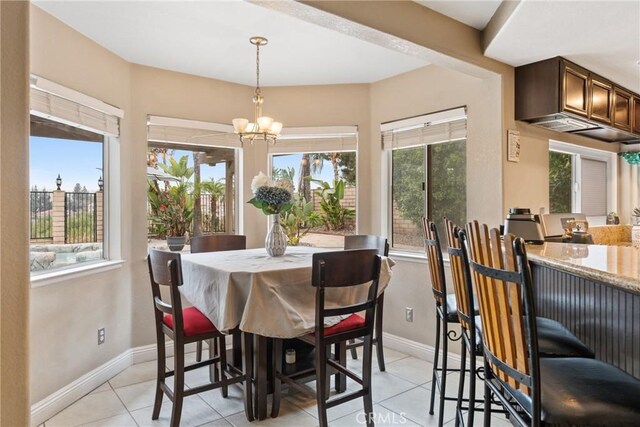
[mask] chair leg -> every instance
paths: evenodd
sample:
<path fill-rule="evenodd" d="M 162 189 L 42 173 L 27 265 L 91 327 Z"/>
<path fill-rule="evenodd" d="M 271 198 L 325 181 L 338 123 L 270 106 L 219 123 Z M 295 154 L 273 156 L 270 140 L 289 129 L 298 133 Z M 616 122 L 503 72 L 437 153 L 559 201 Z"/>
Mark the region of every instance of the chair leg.
<path fill-rule="evenodd" d="M 445 320 L 443 320 L 442 336 L 443 344 L 442 358 L 441 383 L 440 396 L 439 409 L 438 426 L 442 427 L 443 423 L 444 413 L 444 409 L 446 393 L 447 372 L 448 352 L 448 322 Z"/>
<path fill-rule="evenodd" d="M 227 378 L 226 373 L 228 368 L 227 363 L 226 340 L 224 335 L 218 338 L 219 342 L 220 370 L 221 380 L 225 380 Z M 224 384 L 221 388 L 222 397 L 224 398 L 228 397 L 228 386 Z M 216 342 L 216 339 L 212 340 Z"/>
<path fill-rule="evenodd" d="M 436 312 L 436 338 L 434 360 L 432 374 L 431 393 L 430 397 L 430 401 L 429 414 L 432 415 L 434 414 L 434 404 L 435 394 L 437 386 L 437 372 L 439 355 L 440 339 L 440 317 Z"/>
<path fill-rule="evenodd" d="M 244 396 L 245 414 L 249 422 L 254 421 L 253 402 L 253 335 L 249 333 L 242 333 L 244 340 L 244 373 L 245 377 L 244 386 Z"/>
<path fill-rule="evenodd" d="M 319 424 L 320 427 L 328 427 L 326 402 L 328 394 L 327 392 L 328 384 L 326 360 L 327 350 L 326 352 L 327 347 L 323 348 L 316 347 L 315 357 L 316 359 L 316 395 L 318 412 Z"/>
<path fill-rule="evenodd" d="M 371 384 L 372 378 L 372 337 L 369 336 L 364 338 L 363 367 L 362 374 L 363 388 L 367 390 L 367 392 L 363 397 L 365 419 L 367 427 L 374 427 L 374 419 Z"/>
<path fill-rule="evenodd" d="M 355 347 L 351 347 L 350 350 L 352 359 L 355 360 L 357 360 L 357 351 Z M 349 341 L 349 345 L 355 345 L 355 339 L 350 339 Z"/>
<path fill-rule="evenodd" d="M 340 365 L 346 367 L 346 341 L 341 343 L 335 343 L 335 358 Z M 335 378 L 335 388 L 337 393 L 341 393 L 346 391 L 346 375 L 340 373 L 336 373 Z"/>
<path fill-rule="evenodd" d="M 384 371 L 386 370 L 384 358 L 383 345 L 383 316 L 384 294 L 381 294 L 378 298 L 377 306 L 375 316 L 375 338 L 374 342 L 376 346 L 377 357 L 378 365 L 380 371 Z"/>
<path fill-rule="evenodd" d="M 208 346 L 208 359 L 212 359 L 218 355 L 217 352 L 218 345 L 217 345 L 217 339 L 207 340 Z M 214 363 L 209 366 L 209 378 L 211 383 L 216 382 L 220 380 L 218 373 L 218 367 L 217 363 Z"/>
<path fill-rule="evenodd" d="M 202 345 L 202 341 L 198 341 L 196 347 L 196 362 L 200 362 L 202 359 L 202 351 L 203 347 Z"/>
<path fill-rule="evenodd" d="M 274 418 L 278 416 L 280 407 L 281 395 L 281 378 L 277 375 L 281 374 L 282 364 L 283 340 L 274 338 L 273 343 L 272 365 L 273 385 L 273 393 L 271 417 Z"/>
<path fill-rule="evenodd" d="M 485 358 L 484 365 L 485 382 L 484 387 L 484 426 L 490 426 L 491 420 L 491 391 L 487 383 L 490 379 L 490 371 L 489 364 Z"/>
<path fill-rule="evenodd" d="M 476 355 L 475 348 L 471 348 L 469 354 L 470 352 L 470 369 L 469 392 L 469 401 L 468 406 L 469 408 L 467 426 L 473 426 L 475 409 L 476 378 Z M 471 346 L 476 345 L 472 341 Z"/>
<path fill-rule="evenodd" d="M 165 339 L 163 334 L 158 335 L 157 344 L 157 373 L 156 390 L 154 402 L 154 407 L 152 415 L 152 420 L 158 419 L 161 408 L 164 393 L 160 385 L 165 382 L 166 368 Z"/>
<path fill-rule="evenodd" d="M 184 393 L 184 345 L 176 345 L 174 348 L 174 396 L 170 427 L 179 427 L 181 415 Z"/>
<path fill-rule="evenodd" d="M 456 408 L 455 427 L 459 427 L 462 417 L 462 402 L 464 391 L 465 376 L 467 348 L 466 350 L 466 342 L 463 336 L 461 342 L 462 340 L 460 371 L 460 375 L 458 388 L 457 403 Z"/>

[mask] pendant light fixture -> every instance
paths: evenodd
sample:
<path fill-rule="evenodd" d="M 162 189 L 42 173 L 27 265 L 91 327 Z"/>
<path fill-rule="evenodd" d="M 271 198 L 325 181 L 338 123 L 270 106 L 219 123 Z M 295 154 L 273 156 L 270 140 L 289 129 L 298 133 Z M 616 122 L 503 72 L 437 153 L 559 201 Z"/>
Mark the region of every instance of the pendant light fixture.
<path fill-rule="evenodd" d="M 266 45 L 268 41 L 265 37 L 255 36 L 250 39 L 250 43 L 256 46 L 256 87 L 253 102 L 255 106 L 254 111 L 254 121 L 252 122 L 244 118 L 237 118 L 232 121 L 235 133 L 239 135 L 241 142 L 248 142 L 252 143 L 256 139 L 274 143 L 282 130 L 282 123 L 274 121 L 274 119 L 270 117 L 262 115 L 262 107 L 264 100 L 260 88 L 260 47 Z"/>

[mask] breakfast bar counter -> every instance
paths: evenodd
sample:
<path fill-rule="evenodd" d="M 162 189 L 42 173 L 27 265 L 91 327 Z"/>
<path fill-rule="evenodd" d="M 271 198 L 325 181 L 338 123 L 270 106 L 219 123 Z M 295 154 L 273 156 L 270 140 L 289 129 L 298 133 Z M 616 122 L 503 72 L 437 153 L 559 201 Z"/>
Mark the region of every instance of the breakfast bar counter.
<path fill-rule="evenodd" d="M 528 245 L 527 249 L 536 293 L 536 307 L 538 315 L 551 318 L 561 322 L 595 352 L 597 358 L 612 364 L 640 379 L 640 249 L 629 245 L 619 246 L 588 245 L 557 243 L 546 243 L 542 245 Z"/>

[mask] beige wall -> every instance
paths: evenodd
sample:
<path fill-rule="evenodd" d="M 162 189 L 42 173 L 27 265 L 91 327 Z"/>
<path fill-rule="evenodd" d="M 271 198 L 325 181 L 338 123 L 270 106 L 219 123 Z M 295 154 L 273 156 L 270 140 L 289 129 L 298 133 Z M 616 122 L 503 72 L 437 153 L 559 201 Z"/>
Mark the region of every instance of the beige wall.
<path fill-rule="evenodd" d="M 28 292 L 29 275 L 28 258 L 28 128 L 28 64 L 29 38 L 28 30 L 29 14 L 28 2 L 0 2 L 0 241 L 0 426 L 26 426 L 29 420 L 28 327 L 29 297 Z"/>
<path fill-rule="evenodd" d="M 119 269 L 68 280 L 50 285 L 30 289 L 30 332 L 31 404 L 38 401 L 130 348 L 132 307 L 131 287 L 134 267 L 131 233 L 133 221 L 131 201 L 132 171 L 137 169 L 130 152 L 135 143 L 131 136 L 130 91 L 129 63 L 109 52 L 36 7 L 31 6 L 30 29 L 30 44 L 31 72 L 121 108 L 126 112 L 121 125 L 121 144 L 122 196 L 120 200 L 122 255 L 126 263 Z M 106 328 L 106 344 L 97 347 L 97 329 L 101 327 Z"/>
<path fill-rule="evenodd" d="M 131 347 L 154 343 L 152 308 L 144 257 L 147 249 L 145 195 L 146 118 L 149 114 L 230 124 L 232 117 L 251 115 L 251 87 L 129 64 L 33 6 L 31 28 L 31 72 L 112 104 L 123 109 L 120 162 L 122 186 L 121 208 L 123 268 L 31 290 L 31 403 L 36 402 Z M 370 85 L 343 85 L 265 88 L 265 111 L 289 126 L 357 125 L 359 130 L 358 173 L 359 233 L 381 233 L 382 187 L 379 123 L 462 105 L 468 105 L 468 153 L 469 165 L 468 216 L 493 224 L 500 222 L 507 207 L 517 205 L 535 208 L 547 204 L 547 133 L 513 121 L 513 68 L 481 56 L 479 32 L 433 13 L 424 14 L 425 8 L 404 4 L 396 8 L 383 2 L 357 17 L 360 21 L 427 47 L 443 51 L 456 58 L 455 69 L 465 60 L 485 70 L 472 76 L 435 65 Z M 433 344 L 431 302 L 424 263 L 399 261 L 387 298 L 386 325 L 389 332 L 420 342 Z M 240 201 L 244 212 L 242 228 L 249 236 L 249 247 L 261 246 L 267 220 L 255 208 L 244 208 L 252 176 L 267 169 L 267 148 L 262 143 L 244 148 L 240 165 L 244 196 Z M 505 163 L 506 128 L 520 129 L 523 137 L 522 160 L 517 164 Z M 407 25 L 401 21 L 404 13 L 418 13 L 410 19 L 422 18 L 437 25 Z M 407 327 L 403 317 L 406 305 L 416 308 L 416 321 Z M 96 346 L 96 328 L 107 328 L 107 344 Z M 447 31 L 451 39 L 433 38 L 433 27 Z M 344 1 L 339 8 L 348 16 L 356 5 Z M 573 137 L 574 142 L 585 138 Z"/>

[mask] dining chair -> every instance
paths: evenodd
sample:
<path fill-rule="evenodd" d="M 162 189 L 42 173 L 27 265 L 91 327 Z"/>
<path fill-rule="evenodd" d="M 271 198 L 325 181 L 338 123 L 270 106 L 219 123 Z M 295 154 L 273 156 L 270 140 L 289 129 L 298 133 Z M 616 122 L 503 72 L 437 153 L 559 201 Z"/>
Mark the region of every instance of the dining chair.
<path fill-rule="evenodd" d="M 505 235 L 503 244 L 498 230 L 476 223 L 466 224 L 469 241 L 470 265 L 473 273 L 484 331 L 482 337 L 485 377 L 485 408 L 489 408 L 488 402 L 492 394 L 508 412 L 511 424 L 523 426 L 551 425 L 556 426 L 637 426 L 640 419 L 640 380 L 607 363 L 590 358 L 564 357 L 541 357 L 539 351 L 534 290 L 524 240 L 509 234 Z M 485 410 L 485 426 L 490 422 L 490 410 Z"/>
<path fill-rule="evenodd" d="M 467 237 L 465 231 L 456 226 L 453 222 L 445 218 L 444 220 L 448 247 L 449 259 L 462 335 L 461 369 L 466 366 L 466 356 L 469 355 L 469 380 L 468 397 L 463 399 L 463 392 L 466 380 L 464 375 L 459 376 L 458 399 L 456 414 L 456 425 L 460 424 L 463 418 L 462 410 L 468 410 L 466 425 L 473 426 L 474 414 L 476 407 L 475 397 L 476 385 L 476 378 L 481 378 L 482 365 L 477 366 L 476 357 L 483 355 L 481 342 L 482 334 L 482 323 L 479 316 L 474 316 L 471 307 L 476 306 L 467 250 Z M 580 357 L 593 358 L 595 353 L 585 345 L 562 324 L 552 319 L 536 316 L 536 321 L 538 332 L 538 345 L 540 357 Z M 466 408 L 462 406 L 462 402 L 469 402 Z"/>
<path fill-rule="evenodd" d="M 226 363 L 225 336 L 219 332 L 207 317 L 194 307 L 182 308 L 181 297 L 179 288 L 182 284 L 181 257 L 179 253 L 150 249 L 148 259 L 148 264 L 154 307 L 157 344 L 157 374 L 156 391 L 152 419 L 158 419 L 164 394 L 172 401 L 171 427 L 179 427 L 184 397 L 221 387 L 223 397 L 227 397 L 227 389 L 230 384 L 244 383 L 245 397 L 245 413 L 248 420 L 253 420 L 252 403 L 252 361 L 250 357 L 252 350 L 252 341 L 250 335 L 245 335 L 245 362 L 244 372 Z M 187 344 L 204 340 L 213 340 L 218 341 L 220 352 L 215 352 L 215 346 L 209 346 L 209 359 L 189 365 L 185 365 L 185 348 Z M 208 366 L 214 371 L 209 384 L 185 389 L 184 380 L 185 372 Z M 166 372 L 165 335 L 173 341 L 174 353 L 174 369 Z M 163 299 L 160 286 L 168 288 L 169 299 Z M 166 378 L 174 376 L 173 390 L 166 384 Z"/>
<path fill-rule="evenodd" d="M 436 388 L 439 394 L 439 405 L 438 426 L 443 426 L 444 406 L 446 400 L 457 402 L 458 398 L 446 395 L 447 377 L 449 372 L 460 372 L 460 376 L 464 376 L 465 365 L 461 364 L 459 368 L 448 368 L 448 341 L 459 341 L 464 334 L 449 329 L 449 325 L 462 323 L 458 314 L 456 294 L 447 292 L 444 262 L 441 243 L 436 225 L 428 219 L 423 217 L 422 219 L 425 250 L 427 258 L 432 290 L 434 296 L 436 309 L 436 333 L 435 352 L 432 373 L 432 383 L 430 397 L 429 415 L 434 415 L 435 396 Z M 473 303 L 473 298 L 470 306 L 465 306 L 465 310 L 470 310 L 474 315 L 478 313 L 477 308 Z M 441 359 L 441 366 L 438 365 Z"/>
<path fill-rule="evenodd" d="M 274 339 L 273 354 L 273 394 L 272 417 L 276 417 L 279 411 L 281 396 L 281 383 L 285 382 L 290 388 L 315 396 L 317 401 L 319 422 L 320 427 L 327 427 L 327 409 L 352 400 L 362 397 L 364 402 L 365 419 L 367 426 L 373 426 L 373 408 L 371 383 L 374 318 L 377 299 L 378 282 L 380 274 L 381 260 L 377 249 L 360 249 L 334 252 L 314 253 L 312 263 L 312 286 L 316 288 L 316 316 L 314 332 L 298 338 L 315 347 L 315 362 L 314 367 L 287 375 L 283 372 L 282 353 L 282 339 Z M 366 301 L 350 305 L 326 307 L 325 294 L 339 288 L 348 288 L 359 285 L 365 286 L 369 283 Z M 340 347 L 344 349 L 347 341 L 358 337 L 364 340 L 361 375 L 346 368 L 346 357 L 342 357 Z M 334 398 L 329 397 L 329 378 L 332 373 L 337 373 L 347 376 L 361 386 L 358 390 L 346 393 Z M 325 326 L 328 320 L 335 316 L 343 316 L 343 320 L 332 326 Z M 315 391 L 303 383 L 316 379 Z M 332 345 L 338 347 L 335 355 L 330 354 Z M 364 317 L 358 314 L 364 311 Z"/>
<path fill-rule="evenodd" d="M 344 249 L 377 249 L 379 255 L 387 257 L 389 252 L 389 245 L 386 238 L 374 235 L 347 235 L 344 239 Z M 378 297 L 375 320 L 373 343 L 376 347 L 378 365 L 380 371 L 385 371 L 385 366 L 383 346 L 383 321 L 384 291 Z M 356 348 L 363 346 L 363 340 L 349 340 L 347 348 L 351 353 L 352 359 L 357 359 L 357 353 Z"/>
<path fill-rule="evenodd" d="M 190 238 L 190 249 L 191 253 L 198 253 L 223 251 L 242 250 L 246 249 L 246 235 L 218 234 L 209 234 L 207 235 L 196 236 Z M 233 346 L 233 354 L 234 364 L 239 364 L 237 363 L 241 358 L 241 342 L 240 333 L 232 334 Z M 196 361 L 200 361 L 202 357 L 202 340 L 196 343 Z"/>

